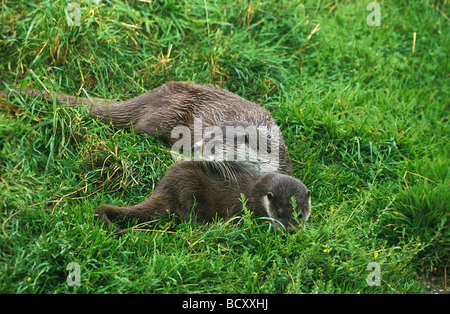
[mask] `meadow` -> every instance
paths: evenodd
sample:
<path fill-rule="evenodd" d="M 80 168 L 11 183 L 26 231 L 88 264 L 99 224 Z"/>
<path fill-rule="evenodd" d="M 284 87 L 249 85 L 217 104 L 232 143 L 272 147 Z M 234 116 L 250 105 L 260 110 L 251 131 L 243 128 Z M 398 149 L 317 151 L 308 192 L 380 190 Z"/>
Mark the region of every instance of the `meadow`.
<path fill-rule="evenodd" d="M 450 254 L 449 207 L 449 80 L 449 1 L 380 1 L 380 26 L 369 26 L 367 1 L 232 1 L 216 0 L 80 1 L 80 25 L 68 24 L 67 0 L 28 1 L 1 1 L 0 56 L 1 90 L 30 87 L 75 95 L 119 99 L 135 97 L 169 81 L 188 81 L 219 86 L 267 108 L 283 131 L 296 176 L 312 191 L 312 212 L 307 228 L 291 234 L 275 231 L 267 220 L 245 213 L 238 222 L 220 220 L 205 227 L 182 221 L 175 216 L 156 220 L 149 225 L 134 227 L 124 237 L 117 237 L 94 221 L 93 210 L 104 203 L 126 206 L 146 200 L 171 163 L 170 145 L 155 138 L 106 125 L 77 110 L 40 97 L 34 98 L 15 93 L 0 100 L 0 293 L 379 293 L 429 293 L 424 282 L 433 279 L 442 290 L 447 289 Z M 79 265 L 79 284 L 67 284 L 70 262 Z M 381 276 L 376 283 L 374 272 Z"/>

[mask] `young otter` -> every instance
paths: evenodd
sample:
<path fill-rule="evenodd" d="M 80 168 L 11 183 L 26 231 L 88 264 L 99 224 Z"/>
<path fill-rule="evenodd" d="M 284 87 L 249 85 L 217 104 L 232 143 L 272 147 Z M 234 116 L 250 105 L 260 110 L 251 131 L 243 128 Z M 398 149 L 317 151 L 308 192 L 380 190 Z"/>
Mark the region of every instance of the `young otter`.
<path fill-rule="evenodd" d="M 142 95 L 125 101 L 115 101 L 98 98 L 81 98 L 62 94 L 42 92 L 37 90 L 28 89 L 22 92 L 34 96 L 42 94 L 49 99 L 56 98 L 60 103 L 81 106 L 92 116 L 100 119 L 107 124 L 111 123 L 117 128 L 128 128 L 132 126 L 135 132 L 143 132 L 153 136 L 159 137 L 173 144 L 179 142 L 180 132 L 173 132 L 176 128 L 187 131 L 182 133 L 184 144 L 185 155 L 190 155 L 192 145 L 200 141 L 203 137 L 203 132 L 207 127 L 222 126 L 226 124 L 241 123 L 255 127 L 263 132 L 269 129 L 272 135 L 267 137 L 272 141 L 272 147 L 277 146 L 277 156 L 273 156 L 264 151 L 257 151 L 252 155 L 260 155 L 266 162 L 268 167 L 256 167 L 257 163 L 251 162 L 245 163 L 245 159 L 238 161 L 240 166 L 252 173 L 275 172 L 292 175 L 292 167 L 282 135 L 274 120 L 267 110 L 230 92 L 212 86 L 178 82 L 169 82 Z M 6 95 L 9 92 L 1 92 Z"/>
<path fill-rule="evenodd" d="M 199 222 L 209 222 L 216 218 L 230 218 L 242 212 L 243 206 L 240 200 L 241 192 L 247 200 L 247 208 L 257 216 L 270 217 L 275 227 L 284 226 L 290 233 L 301 224 L 305 224 L 310 214 L 310 192 L 302 182 L 290 176 L 273 173 L 255 175 L 244 172 L 236 172 L 232 179 L 225 177 L 205 162 L 189 161 L 182 161 L 171 166 L 158 184 L 153 193 L 147 200 L 140 204 L 128 207 L 120 207 L 109 205 L 102 205 L 95 210 L 95 216 L 107 226 L 119 232 L 121 231 L 112 224 L 110 219 L 138 219 L 139 223 L 145 222 L 158 215 L 166 215 L 169 211 L 179 216 L 182 220 L 187 221 L 195 214 Z M 292 198 L 297 206 L 294 210 Z"/>

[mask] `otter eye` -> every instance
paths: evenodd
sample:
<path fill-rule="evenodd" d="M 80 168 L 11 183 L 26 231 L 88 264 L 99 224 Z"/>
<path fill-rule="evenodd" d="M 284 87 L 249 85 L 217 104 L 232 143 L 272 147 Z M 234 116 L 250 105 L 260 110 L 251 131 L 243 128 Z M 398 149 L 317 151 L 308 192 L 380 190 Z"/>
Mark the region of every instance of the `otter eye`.
<path fill-rule="evenodd" d="M 277 218 L 282 218 L 283 217 L 281 212 L 279 210 L 277 213 Z"/>
<path fill-rule="evenodd" d="M 272 192 L 268 192 L 267 195 L 268 199 L 271 200 L 272 200 L 274 196 Z"/>

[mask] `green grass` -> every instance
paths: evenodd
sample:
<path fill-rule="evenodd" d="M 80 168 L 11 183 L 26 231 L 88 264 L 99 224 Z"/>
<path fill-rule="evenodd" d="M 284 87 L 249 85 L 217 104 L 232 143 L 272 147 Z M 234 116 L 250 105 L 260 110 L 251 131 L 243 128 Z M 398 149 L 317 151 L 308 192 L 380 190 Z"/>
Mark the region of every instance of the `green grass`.
<path fill-rule="evenodd" d="M 168 217 L 118 239 L 93 221 L 93 210 L 102 203 L 126 205 L 144 201 L 172 163 L 168 145 L 156 139 L 104 125 L 75 110 L 38 98 L 15 95 L 0 100 L 0 293 L 135 293 L 424 293 L 423 276 L 438 276 L 442 282 L 449 265 L 449 103 L 449 1 L 396 1 L 381 1 L 381 27 L 368 27 L 364 1 L 124 1 L 81 2 L 81 26 L 68 27 L 64 10 L 67 1 L 3 1 L 1 5 L 0 72 L 3 88 L 28 87 L 115 99 L 132 98 L 170 80 L 215 84 L 262 105 L 272 113 L 285 136 L 297 177 L 312 190 L 312 212 L 309 228 L 292 235 L 275 232 L 265 220 L 246 215 L 238 225 L 221 220 L 206 227 Z M 81 286 L 67 286 L 68 263 L 80 263 Z M 380 263 L 381 286 L 367 285 L 368 263 Z"/>

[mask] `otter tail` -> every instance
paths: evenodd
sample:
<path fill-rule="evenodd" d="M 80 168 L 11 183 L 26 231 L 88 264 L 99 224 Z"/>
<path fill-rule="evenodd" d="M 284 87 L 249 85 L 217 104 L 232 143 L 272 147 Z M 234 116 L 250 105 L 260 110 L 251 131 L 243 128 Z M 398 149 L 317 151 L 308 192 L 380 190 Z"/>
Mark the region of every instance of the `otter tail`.
<path fill-rule="evenodd" d="M 8 95 L 14 92 L 35 97 L 42 95 L 49 100 L 55 100 L 59 103 L 65 105 L 80 107 L 91 116 L 98 119 L 107 124 L 112 123 L 115 127 L 124 128 L 129 128 L 133 124 L 137 123 L 141 115 L 141 111 L 144 105 L 139 96 L 126 101 L 116 101 L 100 98 L 86 98 L 67 95 L 66 94 L 56 93 L 27 88 L 22 90 L 18 89 L 4 91 L 0 92 L 0 95 Z"/>

